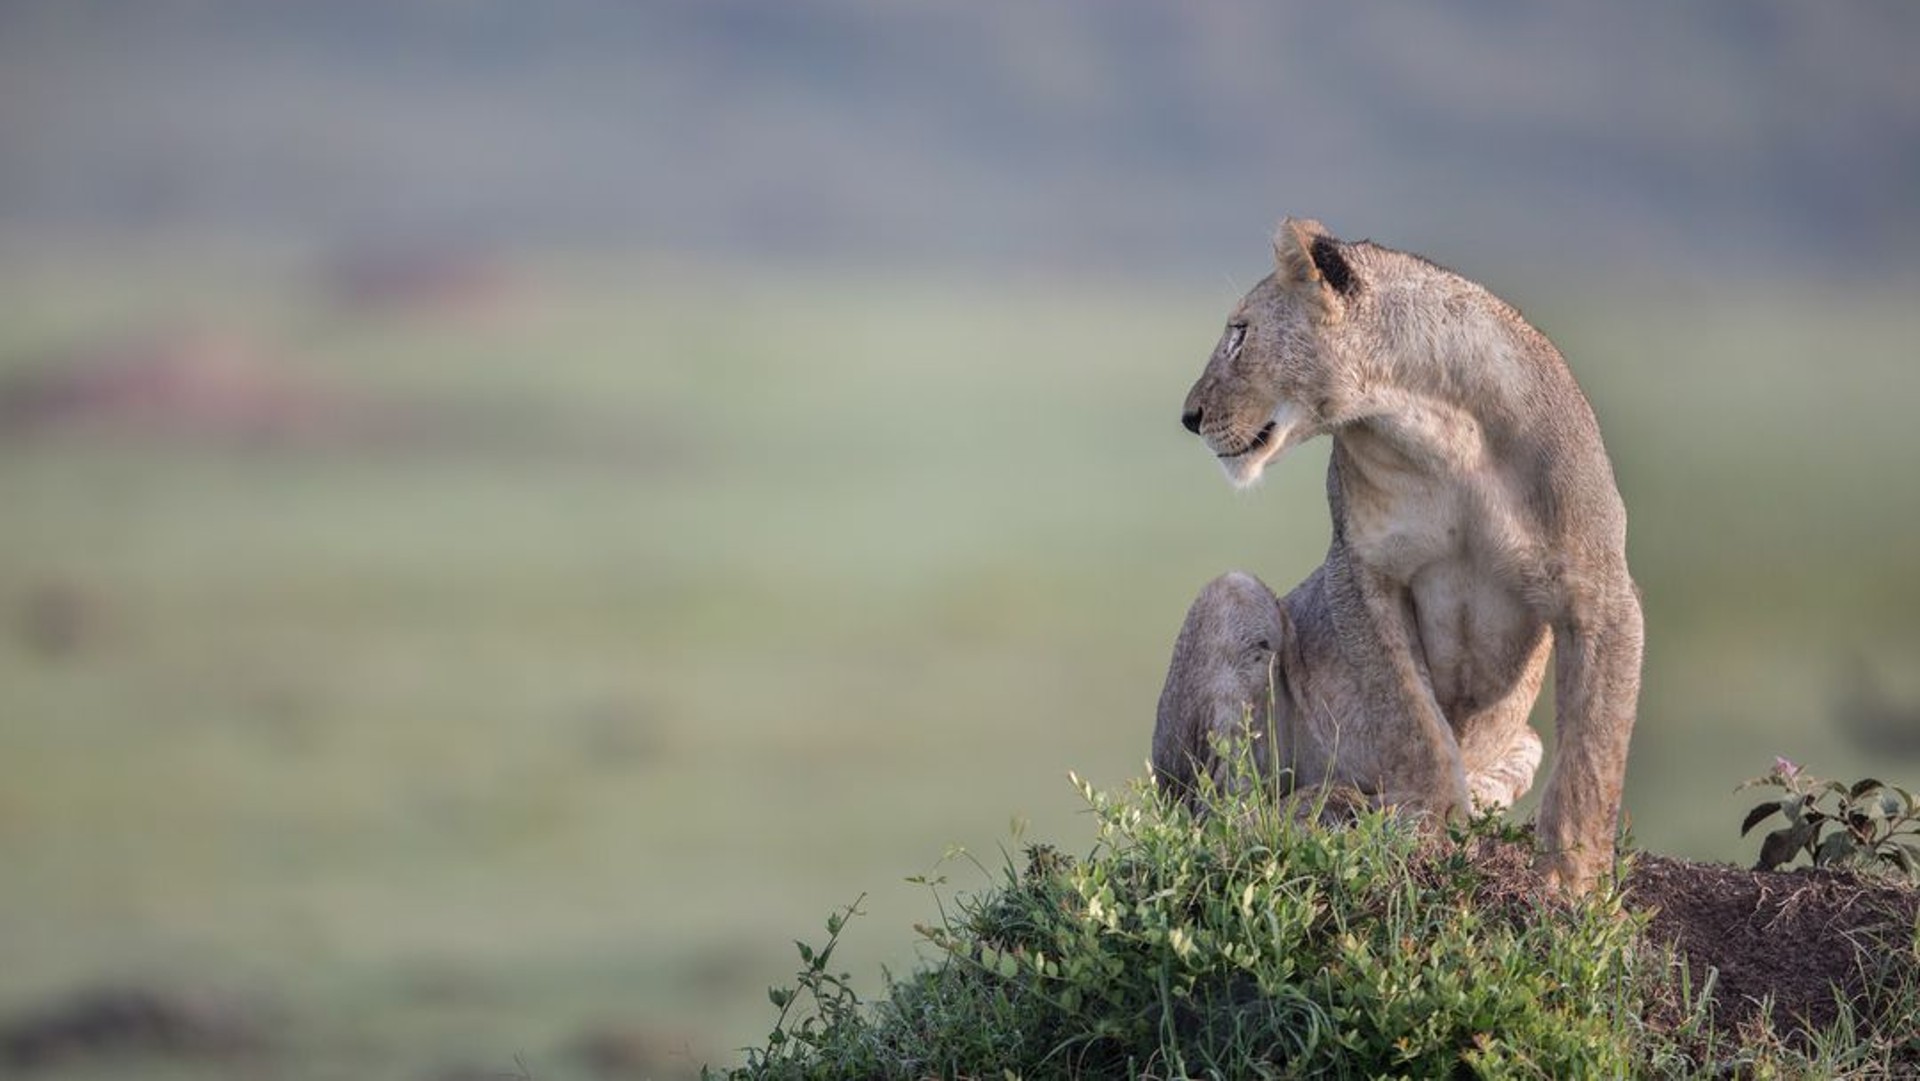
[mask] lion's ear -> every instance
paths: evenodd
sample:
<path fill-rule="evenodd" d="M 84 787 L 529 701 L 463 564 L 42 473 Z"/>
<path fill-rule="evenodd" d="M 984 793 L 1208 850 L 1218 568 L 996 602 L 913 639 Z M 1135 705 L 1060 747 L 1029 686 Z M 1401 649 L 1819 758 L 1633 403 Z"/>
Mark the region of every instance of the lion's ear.
<path fill-rule="evenodd" d="M 1313 260 L 1312 248 L 1316 239 L 1331 236 L 1317 220 L 1289 218 L 1282 221 L 1273 238 L 1276 267 L 1281 283 L 1291 287 L 1318 284 L 1323 276 Z"/>
<path fill-rule="evenodd" d="M 1341 309 L 1341 298 L 1352 291 L 1354 284 L 1353 270 L 1337 240 L 1317 220 L 1288 218 L 1283 220 L 1273 239 L 1278 282 L 1286 289 L 1314 300 L 1328 317 L 1336 317 Z"/>

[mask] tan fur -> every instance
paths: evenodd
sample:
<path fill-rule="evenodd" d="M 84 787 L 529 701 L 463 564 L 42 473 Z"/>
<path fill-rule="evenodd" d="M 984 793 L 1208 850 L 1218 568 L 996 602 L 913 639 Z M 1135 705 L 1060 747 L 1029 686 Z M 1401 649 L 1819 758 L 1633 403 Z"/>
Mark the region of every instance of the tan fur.
<path fill-rule="evenodd" d="M 1470 281 L 1419 258 L 1366 242 L 1340 243 L 1315 222 L 1288 219 L 1274 237 L 1276 270 L 1234 307 L 1227 330 L 1187 400 L 1184 420 L 1203 437 L 1236 487 L 1251 484 L 1280 452 L 1322 433 L 1334 440 L 1326 485 L 1334 535 L 1325 562 L 1283 599 L 1243 573 L 1216 579 L 1195 600 L 1175 646 L 1153 738 L 1156 781 L 1191 799 L 1198 774 L 1220 772 L 1219 741 L 1267 739 L 1256 759 L 1287 783 L 1352 785 L 1381 805 L 1450 816 L 1477 804 L 1504 808 L 1530 787 L 1542 746 L 1526 723 L 1551 653 L 1556 662 L 1556 746 L 1536 827 L 1544 869 L 1563 890 L 1584 891 L 1609 867 L 1640 677 L 1641 607 L 1625 561 L 1625 512 L 1592 410 L 1554 346 L 1511 307 Z"/>

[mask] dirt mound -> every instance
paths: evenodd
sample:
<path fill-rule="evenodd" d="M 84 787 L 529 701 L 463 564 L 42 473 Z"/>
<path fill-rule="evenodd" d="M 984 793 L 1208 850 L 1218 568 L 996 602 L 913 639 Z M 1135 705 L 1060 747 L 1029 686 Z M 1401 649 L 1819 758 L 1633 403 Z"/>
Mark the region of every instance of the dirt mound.
<path fill-rule="evenodd" d="M 1632 856 L 1622 898 L 1624 908 L 1647 917 L 1646 940 L 1654 949 L 1671 949 L 1684 966 L 1694 995 L 1710 987 L 1714 1031 L 1735 1045 L 1766 1015 L 1779 1035 L 1800 1042 L 1831 1027 L 1843 999 L 1879 1035 L 1920 1048 L 1920 1019 L 1909 1012 L 1889 1016 L 1886 1006 L 1899 1005 L 1895 990 L 1920 979 L 1920 957 L 1915 954 L 1920 887 L 1830 868 L 1764 872 L 1640 852 Z M 1534 869 L 1531 841 L 1486 837 L 1472 840 L 1467 854 L 1482 876 L 1473 899 L 1481 906 L 1520 924 L 1541 918 L 1539 902 L 1547 886 Z M 1677 971 L 1667 1001 L 1655 1004 L 1648 1020 L 1658 1028 L 1680 1023 L 1686 1014 Z"/>
<path fill-rule="evenodd" d="M 1634 860 L 1625 889 L 1628 908 L 1650 914 L 1649 937 L 1659 944 L 1671 945 L 1686 962 L 1694 989 L 1704 987 L 1710 969 L 1716 974 L 1712 992 L 1717 1028 L 1729 1034 L 1758 1018 L 1770 999 L 1774 1024 L 1783 1032 L 1818 1032 L 1832 1023 L 1838 1012 L 1836 992 L 1873 1018 L 1876 994 L 1888 979 L 1901 978 L 1890 966 L 1904 964 L 1906 978 L 1914 978 L 1913 946 L 1920 890 L 1847 872 L 1816 869 L 1769 873 L 1640 853 Z M 1895 1022 L 1915 1024 L 1911 1016 Z"/>

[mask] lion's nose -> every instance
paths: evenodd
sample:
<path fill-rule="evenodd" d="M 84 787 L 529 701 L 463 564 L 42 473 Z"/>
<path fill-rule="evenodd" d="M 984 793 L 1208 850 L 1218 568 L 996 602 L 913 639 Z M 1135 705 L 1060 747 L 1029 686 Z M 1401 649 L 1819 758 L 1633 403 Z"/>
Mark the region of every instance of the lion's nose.
<path fill-rule="evenodd" d="M 1182 424 L 1193 434 L 1199 434 L 1202 420 L 1202 410 L 1197 407 L 1186 410 L 1182 415 Z"/>

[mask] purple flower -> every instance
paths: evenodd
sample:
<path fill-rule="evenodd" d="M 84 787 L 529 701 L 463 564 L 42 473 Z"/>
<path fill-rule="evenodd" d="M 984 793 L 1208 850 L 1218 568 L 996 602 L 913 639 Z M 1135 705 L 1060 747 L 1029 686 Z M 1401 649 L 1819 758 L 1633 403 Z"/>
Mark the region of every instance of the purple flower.
<path fill-rule="evenodd" d="M 1786 780 L 1793 780 L 1800 771 L 1802 767 L 1783 757 L 1776 756 L 1774 773 Z"/>

